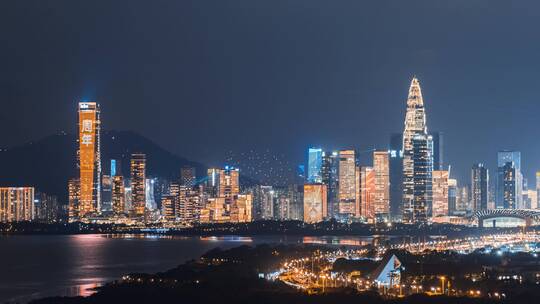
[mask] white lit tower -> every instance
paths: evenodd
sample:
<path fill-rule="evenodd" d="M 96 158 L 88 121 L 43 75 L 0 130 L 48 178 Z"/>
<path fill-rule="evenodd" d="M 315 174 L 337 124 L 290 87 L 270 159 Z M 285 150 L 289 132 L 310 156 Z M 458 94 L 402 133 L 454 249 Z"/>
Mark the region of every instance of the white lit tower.
<path fill-rule="evenodd" d="M 403 141 L 403 196 L 402 200 L 403 206 L 403 221 L 407 223 L 413 223 L 423 219 L 417 219 L 415 215 L 414 196 L 414 156 L 413 137 L 420 135 L 427 136 L 426 115 L 420 85 L 417 78 L 413 77 L 408 94 L 406 115 L 404 124 Z"/>

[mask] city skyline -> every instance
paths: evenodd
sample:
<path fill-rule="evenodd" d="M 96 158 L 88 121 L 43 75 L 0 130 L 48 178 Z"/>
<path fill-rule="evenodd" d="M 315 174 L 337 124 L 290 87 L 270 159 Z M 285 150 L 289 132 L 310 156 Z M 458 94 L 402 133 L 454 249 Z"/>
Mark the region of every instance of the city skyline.
<path fill-rule="evenodd" d="M 437 1 L 273 0 L 92 0 L 11 0 L 0 4 L 0 101 L 0 270 L 0 303 L 62 304 L 139 303 L 266 303 L 324 304 L 336 302 L 382 304 L 433 303 L 525 303 L 540 296 L 540 142 L 535 140 L 540 93 L 540 1 L 463 0 Z"/>
<path fill-rule="evenodd" d="M 539 144 L 527 142 L 534 136 L 535 113 L 539 111 L 534 73 L 538 64 L 534 51 L 540 46 L 535 38 L 533 8 L 522 16 L 523 8 L 490 3 L 491 13 L 481 23 L 475 19 L 482 10 L 482 3 L 457 2 L 448 11 L 443 4 L 414 1 L 395 10 L 384 4 L 345 3 L 339 9 L 314 1 L 311 10 L 283 10 L 280 3 L 252 6 L 262 17 L 253 24 L 251 16 L 235 9 L 235 5 L 216 4 L 222 9 L 214 11 L 206 4 L 173 4 L 167 13 L 155 7 L 168 26 L 154 20 L 154 16 L 139 12 L 143 18 L 129 18 L 123 7 L 111 4 L 111 13 L 102 16 L 102 24 L 97 28 L 87 26 L 89 16 L 83 12 L 99 12 L 94 4 L 58 8 L 59 20 L 42 13 L 46 8 L 37 6 L 29 10 L 36 15 L 36 22 L 59 30 L 46 34 L 12 17 L 26 9 L 20 4 L 8 4 L 15 13 L 2 19 L 14 30 L 5 35 L 19 43 L 1 51 L 4 58 L 12 58 L 5 65 L 6 75 L 16 75 L 6 81 L 1 97 L 7 104 L 6 113 L 20 113 L 28 107 L 39 110 L 20 117 L 5 115 L 1 121 L 2 147 L 10 147 L 62 131 L 75 132 L 72 128 L 77 119 L 71 114 L 79 99 L 99 101 L 104 111 L 104 130 L 133 130 L 155 141 L 171 152 L 212 166 L 221 163 L 227 152 L 270 148 L 294 164 L 303 163 L 305 148 L 314 145 L 334 150 L 352 146 L 360 151 L 387 148 L 389 135 L 401 130 L 404 96 L 410 77 L 417 75 L 422 81 L 431 130 L 439 130 L 445 132 L 446 158 L 460 181 L 468 177 L 471 163 L 483 162 L 494 173 L 496 169 L 496 153 L 500 150 L 517 150 L 523 153 L 523 173 L 531 181 L 540 163 L 534 156 L 540 148 Z M 283 17 L 283 24 L 297 40 L 295 44 L 279 35 L 280 29 L 266 26 L 277 16 Z M 218 126 L 226 120 L 235 138 L 224 141 Z M 385 25 L 365 12 L 373 9 L 386 12 Z M 339 24 L 317 14 L 320 9 L 341 16 Z M 511 28 L 522 34 L 509 36 L 512 31 L 498 22 L 501 17 L 514 21 Z M 204 20 L 195 12 L 207 12 L 212 18 L 213 27 L 202 26 Z M 415 15 L 419 7 L 426 13 L 409 21 L 399 18 L 400 14 Z M 208 37 L 183 49 L 184 42 L 194 36 Z M 70 35 L 68 30 L 59 25 L 70 24 L 81 36 L 80 40 Z M 243 35 L 232 34 L 249 23 L 254 32 Z M 158 59 L 152 59 L 152 43 L 161 48 Z M 206 102 L 215 110 L 207 112 L 198 106 Z M 41 48 L 47 56 L 39 56 L 28 51 Z M 223 62 L 221 52 L 228 49 L 229 63 Z M 211 150 L 199 138 L 207 138 L 213 145 Z M 142 68 L 139 72 L 132 63 L 140 59 Z M 325 32 L 323 36 L 313 35 L 312 28 Z M 133 1 L 134 9 L 144 7 L 144 3 Z M 126 27 L 114 26 L 118 20 L 126 22 Z M 225 15 L 235 16 L 237 22 L 229 22 Z M 502 39 L 498 33 L 514 43 L 501 43 Z M 485 45 L 491 46 L 489 54 L 482 51 Z M 67 57 L 62 65 L 50 65 Z M 174 119 L 181 109 L 183 119 Z M 271 118 L 276 124 L 261 123 Z M 363 26 L 364 22 L 374 25 L 371 29 Z M 231 72 L 232 66 L 238 66 L 237 73 Z M 445 32 L 446 41 L 437 37 Z M 95 53 L 85 48 L 94 45 Z M 265 105 L 262 112 L 255 104 Z M 48 43 L 59 40 L 66 44 Z M 131 115 L 122 115 L 128 108 Z M 465 20 L 457 25 L 453 20 Z M 237 121 L 228 117 L 243 117 Z M 151 44 L 136 42 L 150 40 Z M 306 21 L 299 25 L 294 20 Z M 151 36 L 156 31 L 164 34 Z M 77 46 L 74 50 L 65 45 Z"/>
<path fill-rule="evenodd" d="M 358 150 L 325 151 L 321 148 L 309 148 L 304 171 L 284 189 L 274 184 L 257 183 L 250 186 L 241 185 L 239 168 L 227 165 L 222 168 L 208 168 L 206 177 L 197 180 L 195 167 L 182 166 L 176 181 L 165 179 L 161 176 L 147 178 L 146 153 L 132 151 L 130 162 L 130 177 L 126 184 L 118 178 L 116 159 L 104 160 L 110 163 L 109 174 L 103 174 L 101 160 L 101 111 L 98 102 L 79 101 L 79 133 L 77 153 L 79 177 L 68 180 L 68 222 L 90 222 L 94 221 L 137 224 L 160 223 L 164 225 L 194 225 L 202 223 L 236 223 L 270 219 L 279 221 L 296 220 L 312 223 L 334 220 L 341 222 L 428 224 L 433 223 L 474 223 L 475 216 L 489 210 L 520 210 L 538 208 L 538 188 L 530 191 L 521 171 L 521 151 L 498 151 L 496 190 L 490 194 L 489 171 L 482 163 L 472 165 L 470 183 L 463 181 L 461 187 L 450 178 L 451 164 L 444 164 L 444 137 L 442 132 L 429 132 L 419 78 L 413 77 L 409 88 L 403 134 L 391 135 L 391 150 L 373 150 L 372 166 L 360 164 Z M 49 214 L 49 202 L 35 207 L 37 214 Z M 12 208 L 1 207 L 0 211 L 13 214 Z M 298 184 L 303 185 L 303 193 L 299 194 Z M 298 216 L 303 213 L 303 219 Z"/>

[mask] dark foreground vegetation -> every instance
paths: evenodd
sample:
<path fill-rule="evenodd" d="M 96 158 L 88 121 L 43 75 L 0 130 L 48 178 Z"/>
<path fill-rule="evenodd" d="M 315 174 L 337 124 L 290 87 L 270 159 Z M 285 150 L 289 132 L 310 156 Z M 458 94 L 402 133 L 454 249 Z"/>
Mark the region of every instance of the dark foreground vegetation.
<path fill-rule="evenodd" d="M 329 248 L 312 246 L 261 245 L 256 247 L 243 246 L 227 250 L 214 249 L 203 255 L 200 259 L 188 262 L 168 271 L 155 274 L 130 274 L 99 289 L 94 295 L 87 297 L 57 297 L 34 300 L 32 304 L 135 303 L 232 303 L 239 304 L 292 303 L 296 304 L 309 303 L 416 303 L 492 303 L 496 302 L 507 303 L 531 303 L 540 297 L 540 288 L 532 284 L 518 284 L 508 285 L 507 298 L 499 300 L 485 297 L 472 298 L 464 297 L 430 296 L 423 294 L 416 294 L 405 298 L 393 299 L 384 298 L 375 290 L 360 293 L 354 288 L 341 288 L 329 289 L 326 293 L 311 295 L 278 281 L 274 281 L 261 278 L 261 274 L 267 274 L 278 268 L 284 260 L 308 256 L 316 250 L 323 251 Z M 494 256 L 479 252 L 466 256 L 449 253 L 427 252 L 421 255 L 412 255 L 405 252 L 391 252 L 400 256 L 404 264 L 411 265 L 410 270 L 404 272 L 404 281 L 416 277 L 427 277 L 445 272 L 450 276 L 460 277 L 472 273 L 480 273 L 484 271 L 483 265 L 507 265 L 513 259 L 519 261 L 534 262 L 529 255 L 503 256 Z M 347 271 L 355 268 L 354 262 L 338 260 L 333 267 L 338 271 Z"/>

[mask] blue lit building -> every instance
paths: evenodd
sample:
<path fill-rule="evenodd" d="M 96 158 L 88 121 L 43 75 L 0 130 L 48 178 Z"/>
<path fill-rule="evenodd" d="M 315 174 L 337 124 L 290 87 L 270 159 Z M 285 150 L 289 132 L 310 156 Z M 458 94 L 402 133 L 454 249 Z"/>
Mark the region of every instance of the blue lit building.
<path fill-rule="evenodd" d="M 323 152 L 321 148 L 309 148 L 308 153 L 308 168 L 307 181 L 310 183 L 322 183 L 322 164 Z"/>
<path fill-rule="evenodd" d="M 115 159 L 111 159 L 111 177 L 116 176 L 116 161 Z"/>

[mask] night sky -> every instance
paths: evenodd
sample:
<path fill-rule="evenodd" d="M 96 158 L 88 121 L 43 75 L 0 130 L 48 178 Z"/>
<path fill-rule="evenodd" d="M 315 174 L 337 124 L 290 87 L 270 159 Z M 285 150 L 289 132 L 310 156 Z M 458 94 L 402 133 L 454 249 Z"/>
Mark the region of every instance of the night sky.
<path fill-rule="evenodd" d="M 266 151 L 282 155 L 293 164 L 302 163 L 308 145 L 319 145 L 329 149 L 354 147 L 361 151 L 387 147 L 390 133 L 402 132 L 408 86 L 413 75 L 419 76 L 423 91 L 429 129 L 445 132 L 445 157 L 462 183 L 469 180 L 469 169 L 473 162 L 484 161 L 493 170 L 496 165 L 496 152 L 501 149 L 522 150 L 522 168 L 531 185 L 534 172 L 540 168 L 538 131 L 540 107 L 540 2 L 534 1 L 482 1 L 322 1 L 318 0 L 150 1 L 52 1 L 6 0 L 0 2 L 0 101 L 0 146 L 14 146 L 61 131 L 76 132 L 76 103 L 79 98 L 101 102 L 104 129 L 134 130 L 176 154 L 212 165 L 221 163 L 228 154 L 249 150 Z M 360 162 L 370 163 L 369 154 L 363 153 Z"/>

